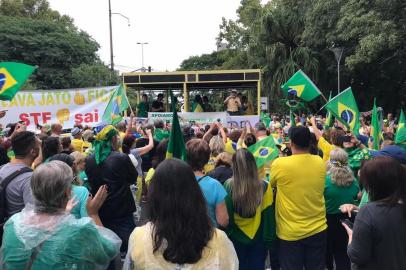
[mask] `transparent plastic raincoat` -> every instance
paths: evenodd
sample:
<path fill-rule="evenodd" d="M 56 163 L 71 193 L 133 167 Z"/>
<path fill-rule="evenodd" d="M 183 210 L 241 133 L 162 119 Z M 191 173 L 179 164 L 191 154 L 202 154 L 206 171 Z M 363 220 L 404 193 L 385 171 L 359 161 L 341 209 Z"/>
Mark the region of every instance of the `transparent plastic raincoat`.
<path fill-rule="evenodd" d="M 97 269 L 106 269 L 112 259 L 116 257 L 119 252 L 121 242 L 120 238 L 111 231 L 105 228 L 97 226 L 90 218 L 85 218 L 77 219 L 72 215 L 66 212 L 53 215 L 47 214 L 39 214 L 35 212 L 32 206 L 28 206 L 20 213 L 13 215 L 6 223 L 4 229 L 3 242 L 0 252 L 1 254 L 0 269 L 15 270 L 22 270 L 26 269 L 35 270 L 84 269 L 88 270 Z"/>

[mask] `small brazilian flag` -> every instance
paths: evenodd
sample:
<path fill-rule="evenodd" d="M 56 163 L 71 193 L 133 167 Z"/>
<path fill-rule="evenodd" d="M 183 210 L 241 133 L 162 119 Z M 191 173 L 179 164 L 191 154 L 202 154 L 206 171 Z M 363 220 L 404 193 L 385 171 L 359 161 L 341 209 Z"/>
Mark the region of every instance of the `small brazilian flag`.
<path fill-rule="evenodd" d="M 297 126 L 296 125 L 295 116 L 292 110 L 290 110 L 290 117 L 289 115 L 291 127 Z"/>
<path fill-rule="evenodd" d="M 345 90 L 330 100 L 328 102 L 325 107 L 330 113 L 334 115 L 335 118 L 341 122 L 348 128 L 356 135 L 360 134 L 359 133 L 360 123 L 359 119 L 360 115 L 351 87 L 350 87 Z"/>
<path fill-rule="evenodd" d="M 281 87 L 284 92 L 288 95 L 292 95 L 296 96 L 301 99 L 308 102 L 316 98 L 321 95 L 320 91 L 317 87 L 303 71 L 299 70 L 283 85 Z"/>
<path fill-rule="evenodd" d="M 12 100 L 15 95 L 36 68 L 36 67 L 24 64 L 12 62 L 0 62 L 0 100 Z"/>
<path fill-rule="evenodd" d="M 186 149 L 183 137 L 183 134 L 180 125 L 176 109 L 176 99 L 173 95 L 171 90 L 170 92 L 171 100 L 172 105 L 173 103 L 172 109 L 173 113 L 172 124 L 168 146 L 166 154 L 166 158 L 176 158 L 184 160 L 186 160 Z"/>
<path fill-rule="evenodd" d="M 405 125 L 406 121 L 405 115 L 403 110 L 401 110 L 400 118 L 398 123 L 397 132 L 396 130 L 395 142 L 396 144 L 400 144 L 406 142 L 406 129 Z"/>
<path fill-rule="evenodd" d="M 328 128 L 333 126 L 334 122 L 333 116 L 327 109 L 326 120 L 324 126 L 324 127 L 327 131 Z M 332 97 L 332 93 L 330 90 L 329 101 L 330 101 Z"/>
<path fill-rule="evenodd" d="M 268 162 L 278 157 L 279 156 L 279 152 L 275 144 L 275 142 L 273 136 L 268 136 L 268 137 L 248 147 L 249 153 L 250 151 L 253 155 L 256 161 L 257 167 L 260 168 L 266 164 Z"/>
<path fill-rule="evenodd" d="M 111 96 L 111 97 L 102 117 L 103 122 L 108 124 L 115 125 L 120 122 L 122 121 L 122 116 L 119 114 L 125 111 L 129 107 L 129 103 L 127 97 L 125 93 L 125 90 L 123 85 L 119 85 Z"/>

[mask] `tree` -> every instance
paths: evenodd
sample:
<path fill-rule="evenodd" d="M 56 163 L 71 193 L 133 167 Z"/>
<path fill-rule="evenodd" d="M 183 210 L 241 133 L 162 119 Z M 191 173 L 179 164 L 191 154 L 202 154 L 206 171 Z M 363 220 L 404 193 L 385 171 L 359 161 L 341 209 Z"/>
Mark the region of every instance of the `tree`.
<path fill-rule="evenodd" d="M 71 87 L 78 87 L 85 88 L 83 87 L 102 86 L 108 86 L 118 84 L 121 82 L 117 73 L 113 72 L 105 65 L 101 61 L 91 64 L 82 64 L 77 67 L 72 69 L 72 80 Z"/>

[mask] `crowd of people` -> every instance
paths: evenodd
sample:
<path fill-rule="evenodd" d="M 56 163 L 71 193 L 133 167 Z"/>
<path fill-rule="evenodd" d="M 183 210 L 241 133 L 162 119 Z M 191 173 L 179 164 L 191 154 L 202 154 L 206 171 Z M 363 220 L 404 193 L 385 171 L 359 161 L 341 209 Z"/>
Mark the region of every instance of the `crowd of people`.
<path fill-rule="evenodd" d="M 270 115 L 269 121 L 260 121 L 254 127 L 248 123 L 244 128 L 226 127 L 220 122 L 206 124 L 184 123 L 181 127 L 186 148 L 186 161 L 166 158 L 171 125 L 158 119 L 151 123 L 138 123 L 133 113 L 128 121 L 94 128 L 77 125 L 65 134 L 62 125 L 39 126 L 35 132 L 28 131 L 23 121 L 7 125 L 0 138 L 0 216 L 5 222 L 1 228 L 0 269 L 267 269 L 372 269 L 406 269 L 406 151 L 403 145 L 394 145 L 394 135 L 397 125 L 391 114 L 385 122 L 379 150 L 372 150 L 370 123 L 363 120 L 359 135 L 355 136 L 338 122 L 328 128 L 325 117 L 301 115 L 294 120 L 284 115 Z M 250 147 L 271 137 L 279 155 L 259 168 Z M 234 91 L 225 101 L 229 114 L 240 113 L 241 100 Z M 162 96 L 151 106 L 157 111 L 163 109 Z"/>
<path fill-rule="evenodd" d="M 229 92 L 229 96 L 226 97 L 222 105 L 229 115 L 252 115 L 255 113 L 253 104 L 246 95 L 244 95 L 240 92 L 232 88 Z M 150 103 L 148 95 L 144 93 L 141 95 L 141 99 L 136 109 L 138 117 L 144 118 L 148 118 L 148 112 L 165 112 L 165 108 L 163 100 L 164 96 L 162 93 L 158 94 L 157 99 L 151 102 Z M 216 112 L 215 108 L 207 95 L 196 94 L 193 99 L 189 111 L 194 112 Z"/>

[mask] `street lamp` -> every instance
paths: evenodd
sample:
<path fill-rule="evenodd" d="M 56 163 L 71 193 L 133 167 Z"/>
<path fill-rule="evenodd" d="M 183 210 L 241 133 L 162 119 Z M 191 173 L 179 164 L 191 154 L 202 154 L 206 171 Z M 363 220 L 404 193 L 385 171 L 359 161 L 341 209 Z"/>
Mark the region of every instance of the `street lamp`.
<path fill-rule="evenodd" d="M 145 72 L 144 59 L 144 45 L 148 45 L 148 42 L 138 42 L 135 44 L 141 45 L 142 55 L 142 68 L 141 68 L 143 72 Z"/>
<path fill-rule="evenodd" d="M 109 22 L 110 40 L 110 64 L 111 62 L 110 68 L 113 72 L 114 70 L 114 62 L 113 45 L 112 28 L 112 18 L 111 20 L 112 15 L 119 15 L 124 18 L 127 19 L 128 25 L 130 28 L 130 19 L 126 16 L 120 13 L 112 13 L 111 10 L 111 0 L 109 0 Z"/>
<path fill-rule="evenodd" d="M 340 91 L 340 64 L 344 49 L 344 47 L 334 47 L 334 44 L 333 47 L 329 49 L 334 53 L 336 61 L 337 61 L 337 65 L 338 81 L 338 85 L 337 90 L 339 95 Z"/>

